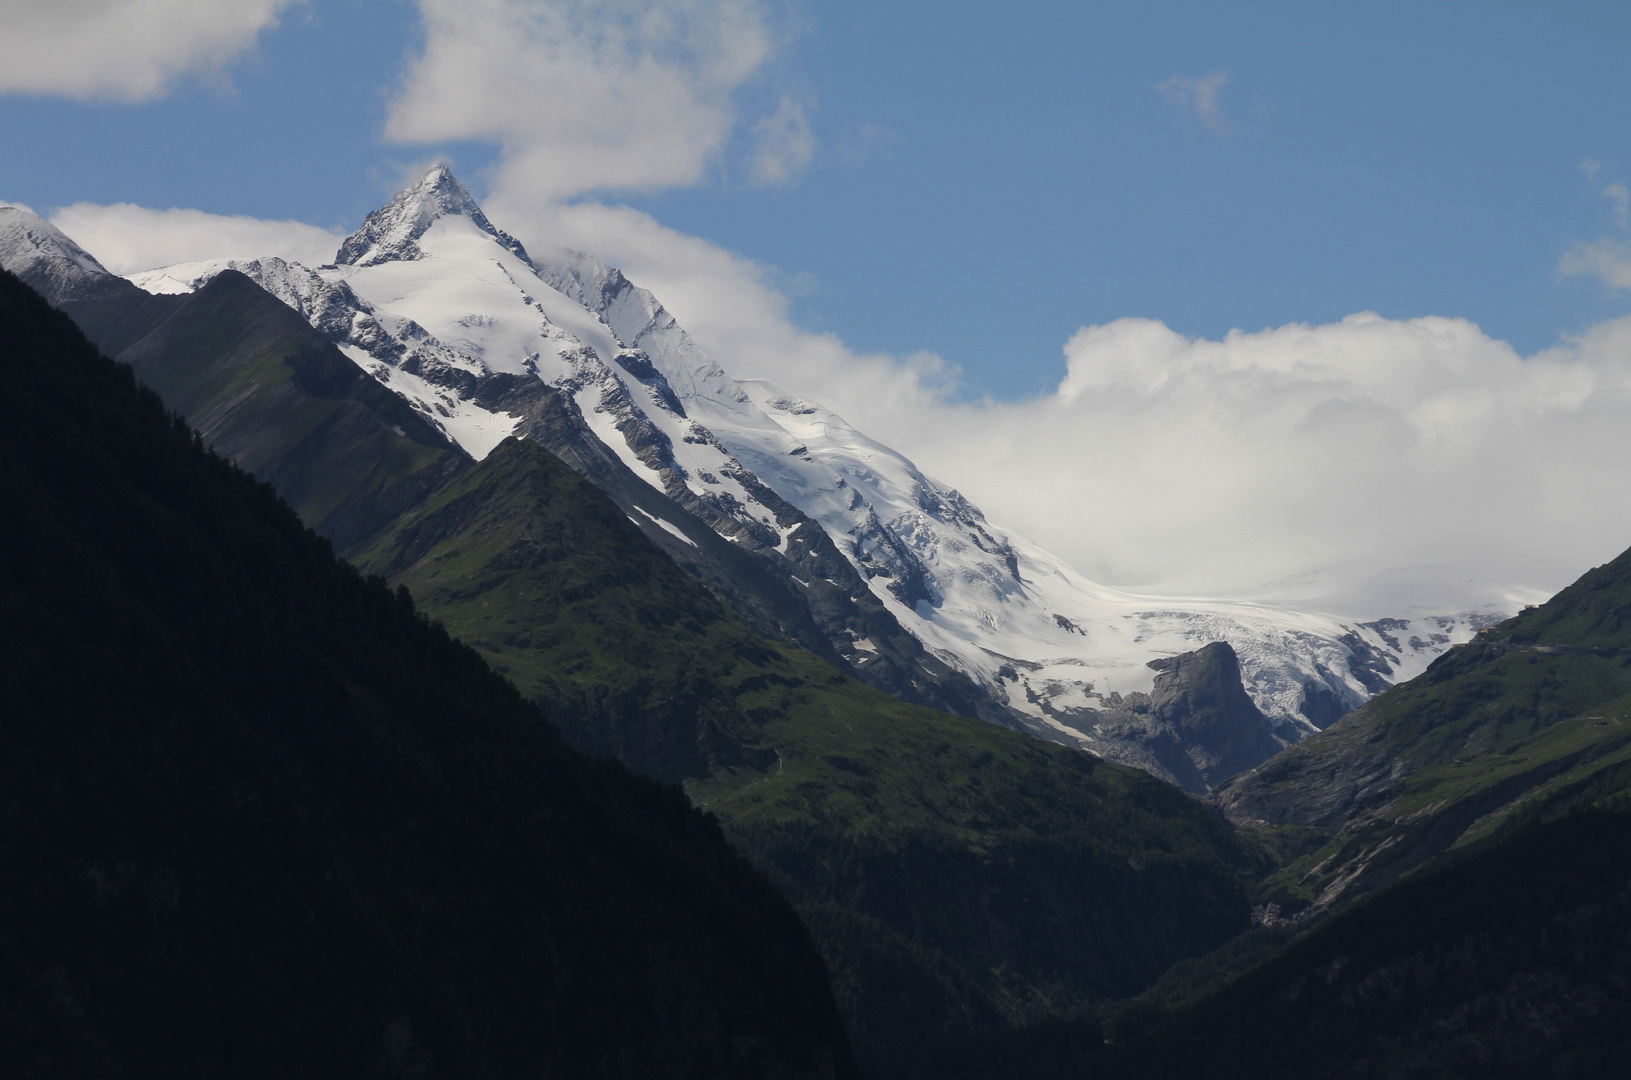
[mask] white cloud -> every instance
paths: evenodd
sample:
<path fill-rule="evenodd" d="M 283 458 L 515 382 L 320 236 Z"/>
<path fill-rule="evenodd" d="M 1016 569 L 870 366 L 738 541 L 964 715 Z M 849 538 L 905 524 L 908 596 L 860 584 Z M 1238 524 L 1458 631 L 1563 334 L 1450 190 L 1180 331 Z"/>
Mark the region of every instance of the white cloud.
<path fill-rule="evenodd" d="M 1566 277 L 1594 277 L 1610 288 L 1631 289 L 1631 244 L 1622 238 L 1603 237 L 1596 240 L 1575 244 L 1560 258 L 1557 269 L 1560 275 Z M 1609 203 L 1614 224 L 1622 235 L 1631 230 L 1631 188 L 1619 180 L 1603 182 L 1599 180 L 1604 167 L 1600 161 L 1587 157 L 1579 164 L 1588 181 Z"/>
<path fill-rule="evenodd" d="M 1232 129 L 1232 122 L 1222 109 L 1219 99 L 1222 89 L 1230 81 L 1226 70 L 1220 69 L 1202 77 L 1190 79 L 1175 74 L 1155 87 L 1166 100 L 1197 120 L 1213 135 L 1224 135 Z"/>
<path fill-rule="evenodd" d="M 1624 182 L 1615 181 L 1604 186 L 1602 190 L 1605 197 L 1610 201 L 1615 222 L 1618 227 L 1623 230 L 1631 226 L 1631 191 Z"/>
<path fill-rule="evenodd" d="M 774 50 L 766 14 L 759 0 L 419 0 L 426 36 L 424 52 L 410 64 L 404 88 L 390 105 L 386 137 L 411 144 L 461 139 L 491 139 L 504 147 L 495 186 L 523 189 L 541 204 L 595 190 L 647 190 L 700 181 L 736 123 L 731 94 L 759 71 Z"/>
<path fill-rule="evenodd" d="M 161 96 L 180 76 L 213 73 L 247 49 L 293 0 L 0 0 L 0 92 L 61 96 L 80 100 L 107 99 L 137 102 Z"/>
<path fill-rule="evenodd" d="M 1559 259 L 1558 272 L 1565 277 L 1583 276 L 1596 278 L 1607 287 L 1631 290 L 1631 244 L 1612 238 L 1601 238 L 1594 241 L 1576 244 Z"/>
<path fill-rule="evenodd" d="M 774 112 L 760 119 L 752 128 L 756 143 L 751 168 L 751 176 L 756 183 L 766 186 L 781 186 L 796 180 L 810 165 L 816 151 L 816 139 L 809 125 L 805 105 L 784 96 Z"/>
<path fill-rule="evenodd" d="M 109 205 L 79 203 L 58 209 L 49 220 L 115 273 L 127 274 L 169 264 L 224 258 L 247 259 L 271 255 L 316 266 L 331 261 L 345 234 L 294 221 L 271 221 L 244 216 L 217 215 L 189 209 L 154 210 L 125 203 Z"/>
<path fill-rule="evenodd" d="M 1102 580 L 1212 594 L 1248 595 L 1372 616 L 1415 603 L 1445 607 L 1550 591 L 1631 544 L 1631 505 L 1606 493 L 1623 489 L 1621 464 L 1631 451 L 1631 321 L 1601 327 L 1592 337 L 1526 360 L 1464 319 L 1432 318 L 1398 321 L 1362 313 L 1322 327 L 1298 324 L 1211 340 L 1185 338 L 1156 321 L 1129 319 L 1079 330 L 1065 346 L 1066 372 L 1053 393 L 1025 403 L 956 405 L 931 400 L 901 442 L 927 468 L 955 481 L 991 515 Z"/>
<path fill-rule="evenodd" d="M 0 197 L 0 207 L 9 207 L 19 209 L 29 213 L 34 213 L 31 207 L 22 203 Z"/>

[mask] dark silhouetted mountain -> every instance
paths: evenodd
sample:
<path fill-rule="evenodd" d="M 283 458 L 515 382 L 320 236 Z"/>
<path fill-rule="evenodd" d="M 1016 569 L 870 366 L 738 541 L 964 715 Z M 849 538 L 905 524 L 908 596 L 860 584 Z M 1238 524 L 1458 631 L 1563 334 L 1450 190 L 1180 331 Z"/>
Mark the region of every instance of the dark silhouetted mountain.
<path fill-rule="evenodd" d="M 964 1043 L 927 1059 L 915 1075 L 936 1080 L 1225 1080 L 1439 1080 L 1443 1078 L 1595 1080 L 1631 1070 L 1631 809 L 1623 794 L 1551 822 L 1514 827 L 1481 851 L 1368 897 L 1307 932 L 1272 958 L 1219 990 L 1169 1009 L 1134 1006 L 1101 1027 L 1097 1021 L 1060 1022 Z"/>
<path fill-rule="evenodd" d="M 11 274 L 0 274 L 0 724 L 0 1073 L 10 1077 L 847 1076 L 852 1068 L 823 965 L 791 908 L 727 846 L 714 818 L 691 808 L 678 790 L 581 755 L 479 657 L 415 611 L 408 595 L 346 567 L 268 488 L 223 459 Z"/>

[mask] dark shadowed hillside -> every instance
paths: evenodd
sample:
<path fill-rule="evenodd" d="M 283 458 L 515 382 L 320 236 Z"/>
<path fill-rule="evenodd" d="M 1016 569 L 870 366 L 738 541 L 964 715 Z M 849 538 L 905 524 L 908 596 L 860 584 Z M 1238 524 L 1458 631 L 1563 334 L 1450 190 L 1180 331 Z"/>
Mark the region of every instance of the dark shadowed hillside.
<path fill-rule="evenodd" d="M 790 907 L 726 845 L 716 823 L 671 788 L 581 756 L 476 655 L 414 612 L 409 598 L 347 568 L 264 486 L 220 458 L 15 278 L 0 274 L 0 720 L 0 1075 L 20 1077 L 846 1076 L 850 1059 L 820 960 Z"/>
<path fill-rule="evenodd" d="M 969 1041 L 925 1061 L 918 1075 L 937 1080 L 1067 1080 L 1442 1080 L 1446 1078 L 1591 1080 L 1624 1075 L 1631 1066 L 1631 816 L 1622 795 L 1553 822 L 1517 827 L 1485 850 L 1368 898 L 1302 936 L 1271 959 L 1221 989 L 1168 1011 L 1149 1007 L 1127 1010 L 1101 1029 L 1095 1021 L 1044 1025 L 996 1039 Z"/>
<path fill-rule="evenodd" d="M 1548 825 L 1525 829 L 1474 858 L 1397 887 L 1339 916 L 1260 969 L 1111 1053 L 1111 1076 L 1308 1078 L 1547 1077 L 1569 1080 L 1624 1075 L 1631 1062 L 1631 817 L 1621 809 L 1593 809 Z"/>

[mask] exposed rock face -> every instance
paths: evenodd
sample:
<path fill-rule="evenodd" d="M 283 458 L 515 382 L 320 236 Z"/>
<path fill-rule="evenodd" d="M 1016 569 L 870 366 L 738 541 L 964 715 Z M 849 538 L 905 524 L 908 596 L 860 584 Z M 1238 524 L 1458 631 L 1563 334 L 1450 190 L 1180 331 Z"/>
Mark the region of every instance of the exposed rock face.
<path fill-rule="evenodd" d="M 1333 830 L 1386 804 L 1399 781 L 1414 771 L 1411 763 L 1387 743 L 1383 729 L 1365 724 L 1364 712 L 1349 717 L 1349 722 L 1288 750 L 1221 784 L 1211 797 L 1230 819 L 1240 823 L 1293 824 Z"/>
<path fill-rule="evenodd" d="M 1273 755 L 1285 746 L 1268 720 L 1245 692 L 1237 656 L 1228 642 L 1215 642 L 1193 652 L 1148 662 L 1158 672 L 1151 692 L 1113 695 L 1111 707 L 1074 719 L 1106 758 L 1146 769 L 1200 794 L 1211 790 L 1213 786 Z"/>
<path fill-rule="evenodd" d="M 445 166 L 437 163 L 418 183 L 399 193 L 384 207 L 370 214 L 359 229 L 343 243 L 335 259 L 337 265 L 372 266 L 383 262 L 418 259 L 423 255 L 417 243 L 438 219 L 450 214 L 468 218 L 507 250 L 530 264 L 523 246 L 512 236 L 493 226 L 470 194 Z"/>
<path fill-rule="evenodd" d="M 1159 672 L 1151 696 L 1152 712 L 1160 721 L 1171 725 L 1186 747 L 1186 756 L 1209 787 L 1279 751 L 1284 744 L 1274 736 L 1271 725 L 1244 690 L 1238 658 L 1229 643 L 1217 642 L 1189 654 L 1149 662 Z"/>

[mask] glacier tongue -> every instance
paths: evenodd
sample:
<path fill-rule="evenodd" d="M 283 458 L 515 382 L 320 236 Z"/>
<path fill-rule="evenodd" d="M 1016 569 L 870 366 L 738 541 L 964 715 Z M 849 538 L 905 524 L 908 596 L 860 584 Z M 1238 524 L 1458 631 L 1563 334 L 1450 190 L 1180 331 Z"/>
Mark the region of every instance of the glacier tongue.
<path fill-rule="evenodd" d="M 595 437 L 638 477 L 734 544 L 786 563 L 788 576 L 808 591 L 818 582 L 868 595 L 945 666 L 974 680 L 1006 721 L 1041 736 L 1150 768 L 1121 744 L 1100 713 L 1154 684 L 1153 662 L 1226 640 L 1238 655 L 1244 686 L 1286 744 L 1316 730 L 1386 686 L 1417 673 L 1449 645 L 1469 638 L 1490 616 L 1460 615 L 1361 624 L 1254 604 L 1147 597 L 1090 583 L 1050 554 L 991 524 L 959 492 L 924 475 L 906 457 L 851 427 L 833 412 L 763 381 L 738 382 L 712 361 L 653 295 L 588 254 L 570 253 L 535 261 L 517 240 L 493 226 L 459 182 L 440 165 L 369 218 L 342 246 L 334 265 L 312 269 L 275 259 L 164 268 L 131 278 L 152 292 L 192 289 L 230 264 L 278 296 L 478 459 L 527 423 L 500 405 L 521 381 L 540 380 L 569 399 Z M 878 669 L 876 633 L 850 618 L 828 625 L 833 647 L 862 673 Z M 841 554 L 841 583 L 823 552 Z M 811 548 L 811 522 L 831 541 Z"/>

